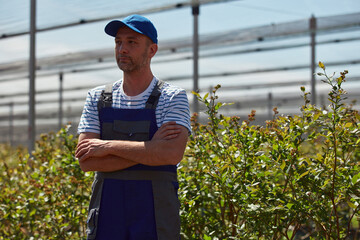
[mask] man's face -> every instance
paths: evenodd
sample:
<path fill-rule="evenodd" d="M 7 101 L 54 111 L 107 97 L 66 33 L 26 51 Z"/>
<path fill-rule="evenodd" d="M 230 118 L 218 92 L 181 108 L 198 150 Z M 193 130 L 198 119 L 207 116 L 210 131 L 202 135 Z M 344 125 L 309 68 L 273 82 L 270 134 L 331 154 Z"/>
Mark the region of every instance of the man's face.
<path fill-rule="evenodd" d="M 140 70 L 150 64 L 151 55 L 150 51 L 150 47 L 152 43 L 147 37 L 130 29 L 131 28 L 123 27 L 119 29 L 119 30 L 115 38 L 115 46 L 116 60 L 119 68 L 125 72 L 132 72 Z"/>

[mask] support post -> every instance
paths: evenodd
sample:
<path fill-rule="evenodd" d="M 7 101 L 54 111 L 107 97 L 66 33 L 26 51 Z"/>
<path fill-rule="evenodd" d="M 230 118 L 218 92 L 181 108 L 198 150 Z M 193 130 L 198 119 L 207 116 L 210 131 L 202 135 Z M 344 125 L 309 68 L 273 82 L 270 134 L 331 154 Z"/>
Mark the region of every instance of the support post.
<path fill-rule="evenodd" d="M 14 142 L 14 122 L 13 124 L 14 118 L 14 104 L 12 101 L 9 105 L 9 140 L 10 146 L 13 146 Z"/>
<path fill-rule="evenodd" d="M 28 135 L 28 149 L 30 156 L 35 147 L 35 138 L 36 134 L 35 123 L 35 81 L 36 61 L 36 57 L 35 55 L 36 51 L 35 47 L 36 47 L 35 41 L 36 39 L 36 0 L 31 0 L 30 13 L 30 46 L 29 69 L 29 112 Z"/>
<path fill-rule="evenodd" d="M 269 92 L 268 95 L 268 120 L 269 120 L 273 119 L 273 97 L 271 92 Z"/>
<path fill-rule="evenodd" d="M 59 117 L 58 115 L 59 119 L 58 125 L 59 123 L 58 129 L 60 130 L 62 128 L 63 112 L 63 73 L 59 73 Z"/>
<path fill-rule="evenodd" d="M 317 29 L 316 23 L 316 19 L 313 15 L 310 19 L 310 26 L 311 46 L 311 103 L 314 105 L 316 105 L 316 75 L 315 77 L 316 71 L 316 47 L 316 27 Z"/>
<path fill-rule="evenodd" d="M 195 4 L 192 6 L 193 24 L 193 91 L 197 92 L 199 90 L 198 83 L 198 78 L 199 74 L 198 67 L 198 62 L 199 42 L 198 24 L 199 8 L 199 4 Z M 197 99 L 194 95 L 193 97 L 194 101 L 193 102 L 193 111 L 197 113 L 198 111 L 199 113 L 199 104 Z"/>

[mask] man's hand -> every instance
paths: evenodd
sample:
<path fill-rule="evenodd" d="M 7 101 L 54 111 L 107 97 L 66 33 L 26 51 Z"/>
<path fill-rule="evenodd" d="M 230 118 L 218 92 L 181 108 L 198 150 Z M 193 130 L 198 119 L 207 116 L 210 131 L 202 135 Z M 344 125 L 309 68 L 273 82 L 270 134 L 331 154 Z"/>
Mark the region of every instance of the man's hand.
<path fill-rule="evenodd" d="M 173 122 L 168 122 L 163 124 L 157 131 L 154 135 L 152 139 L 155 140 L 170 140 L 177 137 L 180 134 L 181 130 L 181 126 L 176 124 L 176 122 L 172 121 Z"/>
<path fill-rule="evenodd" d="M 110 151 L 111 145 L 110 141 L 106 141 L 95 138 L 90 138 L 92 139 L 85 139 L 79 142 L 76 149 L 75 156 L 81 161 L 79 162 L 84 161 L 88 158 L 93 157 L 103 157 L 111 153 L 108 151 Z"/>

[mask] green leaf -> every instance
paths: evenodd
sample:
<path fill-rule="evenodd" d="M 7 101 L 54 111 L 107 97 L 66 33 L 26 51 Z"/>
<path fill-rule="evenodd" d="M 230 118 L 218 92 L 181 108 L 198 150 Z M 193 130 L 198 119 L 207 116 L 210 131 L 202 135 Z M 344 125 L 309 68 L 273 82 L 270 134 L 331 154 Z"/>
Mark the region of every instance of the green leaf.
<path fill-rule="evenodd" d="M 328 184 L 330 181 L 330 179 L 326 179 L 324 183 L 321 188 L 324 188 L 327 184 L 328 186 Z"/>
<path fill-rule="evenodd" d="M 58 172 L 57 171 L 57 169 L 55 165 L 52 165 L 51 167 L 51 171 L 54 173 Z"/>
<path fill-rule="evenodd" d="M 199 97 L 200 97 L 200 94 L 198 92 L 192 91 L 191 93 L 196 96 Z"/>
<path fill-rule="evenodd" d="M 29 214 L 30 217 L 34 215 L 35 215 L 36 211 L 36 209 L 33 209 Z"/>
<path fill-rule="evenodd" d="M 33 179 L 37 179 L 39 177 L 39 173 L 37 172 L 35 172 L 31 174 L 31 176 Z"/>
<path fill-rule="evenodd" d="M 217 110 L 222 106 L 224 105 L 220 102 L 218 102 L 215 107 L 215 110 Z"/>
<path fill-rule="evenodd" d="M 321 113 L 320 112 L 316 113 L 313 117 L 314 121 L 316 121 L 321 115 Z"/>
<path fill-rule="evenodd" d="M 360 199 L 360 196 L 355 196 L 357 195 L 351 193 L 349 194 L 352 199 L 356 200 Z"/>
<path fill-rule="evenodd" d="M 206 93 L 203 98 L 204 100 L 208 98 L 209 94 L 210 93 Z"/>
<path fill-rule="evenodd" d="M 203 239 L 206 240 L 211 240 L 211 237 L 205 234 L 204 233 Z"/>
<path fill-rule="evenodd" d="M 299 179 L 300 179 L 305 176 L 311 171 L 309 170 L 300 175 Z"/>
<path fill-rule="evenodd" d="M 360 178 L 360 173 L 358 173 L 358 174 L 353 176 L 352 181 L 353 184 L 355 185 L 358 181 Z"/>
<path fill-rule="evenodd" d="M 346 200 L 346 201 L 351 208 L 356 209 L 357 207 L 355 204 L 348 200 Z"/>
<path fill-rule="evenodd" d="M 280 165 L 281 170 L 284 170 L 285 166 L 286 166 L 286 164 L 285 160 L 283 160 L 281 166 Z"/>
<path fill-rule="evenodd" d="M 289 203 L 285 205 L 288 207 L 286 208 L 291 209 L 294 204 L 290 203 Z"/>

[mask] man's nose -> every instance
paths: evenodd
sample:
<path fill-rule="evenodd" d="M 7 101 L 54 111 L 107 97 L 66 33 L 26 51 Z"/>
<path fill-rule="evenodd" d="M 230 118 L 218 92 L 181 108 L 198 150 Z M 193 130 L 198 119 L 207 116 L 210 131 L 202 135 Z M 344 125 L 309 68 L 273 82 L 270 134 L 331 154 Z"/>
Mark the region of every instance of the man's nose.
<path fill-rule="evenodd" d="M 117 47 L 117 51 L 122 54 L 129 52 L 128 51 L 125 45 L 126 44 L 119 44 Z"/>

